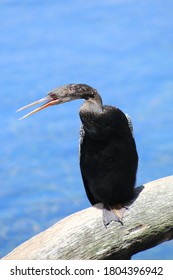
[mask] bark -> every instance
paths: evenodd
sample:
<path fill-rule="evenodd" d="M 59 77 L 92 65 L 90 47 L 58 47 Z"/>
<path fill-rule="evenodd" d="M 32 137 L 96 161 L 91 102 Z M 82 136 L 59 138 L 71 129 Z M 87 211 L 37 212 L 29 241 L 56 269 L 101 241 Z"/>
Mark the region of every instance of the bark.
<path fill-rule="evenodd" d="M 101 203 L 69 216 L 19 246 L 2 259 L 19 260 L 33 260 L 37 259 L 41 260 L 80 259 L 130 259 L 132 255 L 138 252 L 152 247 L 165 241 L 173 238 L 173 176 L 169 176 L 155 181 L 150 182 L 135 189 L 135 199 L 129 203 L 129 208 L 126 212 L 123 219 L 123 225 L 117 222 L 113 222 L 105 229 L 102 220 L 102 205 Z"/>

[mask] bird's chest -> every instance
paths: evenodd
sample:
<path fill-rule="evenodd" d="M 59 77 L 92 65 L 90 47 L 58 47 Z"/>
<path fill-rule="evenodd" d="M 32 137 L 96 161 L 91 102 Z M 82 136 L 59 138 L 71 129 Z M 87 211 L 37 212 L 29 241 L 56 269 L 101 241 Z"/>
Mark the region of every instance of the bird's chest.
<path fill-rule="evenodd" d="M 82 148 L 80 161 L 82 169 L 83 168 L 87 168 L 91 173 L 93 169 L 94 170 L 103 170 L 103 168 L 108 170 L 111 168 L 112 164 L 115 164 L 117 155 L 116 148 L 116 144 L 112 145 L 112 141 L 106 141 L 104 140 L 96 141 L 93 139 L 86 139 L 83 143 L 83 147 Z"/>

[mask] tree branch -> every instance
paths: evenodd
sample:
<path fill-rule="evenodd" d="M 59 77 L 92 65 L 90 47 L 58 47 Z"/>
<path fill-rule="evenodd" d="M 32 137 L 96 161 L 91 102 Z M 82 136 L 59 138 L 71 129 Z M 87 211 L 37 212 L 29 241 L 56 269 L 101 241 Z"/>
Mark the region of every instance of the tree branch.
<path fill-rule="evenodd" d="M 124 226 L 117 222 L 112 222 L 106 230 L 102 221 L 102 204 L 100 203 L 94 206 L 73 214 L 60 221 L 51 227 L 27 241 L 19 246 L 2 259 L 23 259 L 27 260 L 32 259 L 56 259 L 54 260 L 63 259 L 128 259 L 133 255 L 138 252 L 152 247 L 167 240 L 173 239 L 173 176 L 169 176 L 146 184 L 137 188 L 135 192 L 135 199 L 129 205 L 129 211 L 126 211 L 123 221 Z"/>

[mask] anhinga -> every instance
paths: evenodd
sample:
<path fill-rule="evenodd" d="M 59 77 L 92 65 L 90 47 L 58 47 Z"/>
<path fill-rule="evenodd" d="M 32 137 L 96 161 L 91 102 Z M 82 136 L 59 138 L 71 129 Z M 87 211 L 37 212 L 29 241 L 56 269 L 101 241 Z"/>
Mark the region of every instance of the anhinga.
<path fill-rule="evenodd" d="M 106 227 L 112 220 L 118 221 L 122 223 L 122 218 L 126 208 L 126 203 L 133 198 L 138 161 L 138 156 L 132 130 L 132 124 L 130 118 L 119 109 L 112 106 L 106 106 L 102 104 L 102 100 L 96 89 L 84 84 L 68 84 L 51 90 L 46 97 L 21 108 L 18 111 L 43 102 L 47 102 L 45 104 L 22 117 L 21 119 L 29 116 L 43 109 L 52 105 L 56 105 L 78 99 L 85 99 L 85 101 L 80 108 L 80 118 L 82 123 L 80 133 L 80 164 L 81 172 L 87 196 L 92 205 L 101 202 L 103 203 L 103 222 Z"/>

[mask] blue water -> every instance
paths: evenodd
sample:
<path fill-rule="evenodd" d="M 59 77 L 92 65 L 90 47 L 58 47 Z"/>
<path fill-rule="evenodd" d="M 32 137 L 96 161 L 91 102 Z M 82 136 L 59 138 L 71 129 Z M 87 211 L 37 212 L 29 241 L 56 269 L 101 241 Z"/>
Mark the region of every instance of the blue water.
<path fill-rule="evenodd" d="M 102 96 L 105 104 L 115 105 L 128 113 L 133 119 L 135 134 L 140 160 L 138 174 L 137 185 L 172 174 L 173 160 L 173 115 L 172 111 L 173 101 L 173 0 L 112 0 L 90 1 L 74 0 L 64 1 L 0 0 L 0 7 L 1 20 L 0 29 L 0 112 L 0 252 L 1 257 L 29 238 L 42 231 L 67 215 L 90 206 L 85 194 L 78 165 L 78 147 L 79 121 L 78 112 L 81 101 L 72 102 L 48 109 L 23 121 L 17 121 L 22 113 L 15 113 L 16 109 L 26 104 L 45 96 L 49 90 L 60 85 L 70 83 L 86 83 L 98 89 Z M 173 259 L 173 242 L 169 241 L 150 250 L 136 255 L 133 259 Z"/>

